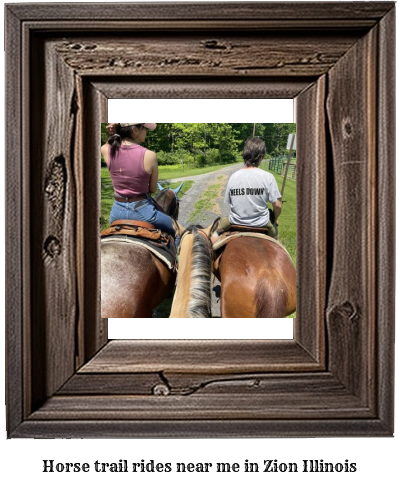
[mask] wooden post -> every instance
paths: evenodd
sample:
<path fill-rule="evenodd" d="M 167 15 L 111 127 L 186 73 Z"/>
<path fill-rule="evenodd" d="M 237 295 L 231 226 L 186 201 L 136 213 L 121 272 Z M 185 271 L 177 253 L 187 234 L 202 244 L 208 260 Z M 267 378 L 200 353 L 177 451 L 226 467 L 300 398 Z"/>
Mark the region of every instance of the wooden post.
<path fill-rule="evenodd" d="M 288 175 L 288 171 L 291 158 L 292 151 L 293 149 L 296 137 L 296 134 L 294 134 L 291 140 L 291 145 L 290 143 L 289 151 L 286 168 L 282 186 L 281 193 L 281 197 L 283 197 L 286 181 Z"/>
<path fill-rule="evenodd" d="M 255 137 L 256 129 L 256 123 L 254 123 L 253 126 L 253 137 Z"/>

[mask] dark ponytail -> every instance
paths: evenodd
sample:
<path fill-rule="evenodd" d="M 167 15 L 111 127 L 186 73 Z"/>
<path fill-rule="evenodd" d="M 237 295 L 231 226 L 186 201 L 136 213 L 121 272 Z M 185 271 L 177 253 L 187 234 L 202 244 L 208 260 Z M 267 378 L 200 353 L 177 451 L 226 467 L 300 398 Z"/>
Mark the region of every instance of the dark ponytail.
<path fill-rule="evenodd" d="M 115 128 L 116 133 L 110 137 L 107 141 L 111 148 L 110 150 L 110 154 L 113 159 L 119 151 L 122 144 L 122 140 L 131 137 L 132 131 L 132 126 L 123 127 L 118 123 Z"/>

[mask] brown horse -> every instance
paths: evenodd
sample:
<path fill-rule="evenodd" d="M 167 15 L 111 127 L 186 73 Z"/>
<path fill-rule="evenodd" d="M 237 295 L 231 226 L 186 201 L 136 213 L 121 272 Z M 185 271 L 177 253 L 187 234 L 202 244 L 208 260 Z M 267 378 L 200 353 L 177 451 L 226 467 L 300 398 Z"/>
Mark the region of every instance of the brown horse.
<path fill-rule="evenodd" d="M 230 240 L 225 247 L 221 255 L 216 255 L 214 273 L 221 283 L 220 306 L 222 318 L 278 318 L 287 316 L 296 310 L 296 270 L 288 253 L 282 245 L 270 238 L 259 238 L 251 233 L 243 236 Z"/>
<path fill-rule="evenodd" d="M 182 235 L 179 250 L 179 262 L 177 284 L 171 310 L 170 318 L 207 318 L 211 316 L 211 270 L 212 262 L 211 258 L 212 254 L 211 243 L 206 232 L 202 229 L 192 226 L 187 229 Z"/>
<path fill-rule="evenodd" d="M 170 269 L 147 249 L 133 242 L 119 241 L 112 239 L 102 239 L 101 246 L 101 317 L 106 318 L 151 318 L 152 310 L 162 302 L 173 290 L 176 277 L 175 269 Z M 165 188 L 153 198 L 159 204 L 165 212 L 177 220 L 179 208 L 179 201 L 177 195 L 181 187 L 175 190 Z"/>

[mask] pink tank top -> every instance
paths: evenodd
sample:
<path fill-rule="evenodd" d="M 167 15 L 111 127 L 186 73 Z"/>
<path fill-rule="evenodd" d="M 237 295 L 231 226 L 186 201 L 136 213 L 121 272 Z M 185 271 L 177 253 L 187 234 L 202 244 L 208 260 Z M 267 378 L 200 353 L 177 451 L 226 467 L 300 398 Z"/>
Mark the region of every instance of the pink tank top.
<path fill-rule="evenodd" d="M 113 159 L 109 151 L 109 163 L 108 167 L 116 196 L 127 197 L 133 197 L 149 192 L 149 187 L 150 175 L 144 170 L 144 156 L 147 149 L 139 145 L 121 145 L 120 149 Z"/>

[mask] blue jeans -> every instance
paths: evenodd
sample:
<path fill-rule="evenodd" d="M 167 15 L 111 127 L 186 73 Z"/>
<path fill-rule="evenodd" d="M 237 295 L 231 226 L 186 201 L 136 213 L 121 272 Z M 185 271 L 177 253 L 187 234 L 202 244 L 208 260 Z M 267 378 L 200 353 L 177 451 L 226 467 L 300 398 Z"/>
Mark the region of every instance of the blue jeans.
<path fill-rule="evenodd" d="M 109 223 L 111 224 L 117 220 L 136 220 L 145 221 L 154 225 L 156 228 L 175 236 L 175 230 L 174 230 L 171 217 L 156 209 L 152 202 L 151 196 L 146 199 L 130 203 L 114 201 L 113 206 L 111 210 Z"/>

